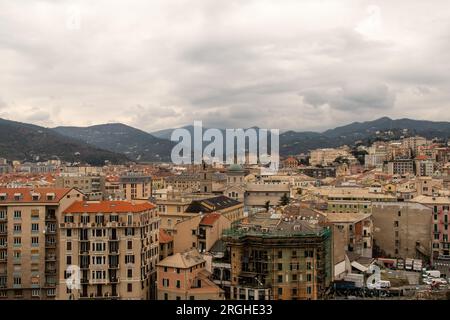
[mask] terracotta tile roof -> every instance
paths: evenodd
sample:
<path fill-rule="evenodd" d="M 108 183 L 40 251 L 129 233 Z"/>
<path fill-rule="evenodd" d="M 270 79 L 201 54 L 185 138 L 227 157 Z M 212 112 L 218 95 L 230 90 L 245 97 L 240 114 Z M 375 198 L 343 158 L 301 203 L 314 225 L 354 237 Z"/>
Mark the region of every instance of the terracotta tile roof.
<path fill-rule="evenodd" d="M 425 155 L 419 155 L 414 159 L 419 160 L 426 160 L 429 158 Z"/>
<path fill-rule="evenodd" d="M 162 229 L 160 229 L 159 232 L 159 243 L 168 243 L 173 241 L 173 237 L 167 233 L 167 232 Z"/>
<path fill-rule="evenodd" d="M 38 203 L 49 203 L 47 202 L 55 203 L 59 202 L 68 192 L 72 190 L 71 188 L 0 188 L 0 196 L 6 195 L 6 200 L 0 200 L 0 203 L 5 202 L 25 203 L 29 202 Z M 47 197 L 48 194 L 54 194 L 54 196 L 50 201 Z M 33 200 L 33 195 L 35 194 L 40 196 L 37 200 Z M 20 199 L 16 201 L 15 195 L 20 195 Z"/>
<path fill-rule="evenodd" d="M 140 212 L 149 210 L 155 208 L 153 204 L 148 202 L 140 203 L 134 203 L 126 201 L 76 201 L 63 212 L 66 213 L 119 213 Z"/>
<path fill-rule="evenodd" d="M 221 214 L 217 213 L 209 213 L 204 216 L 201 221 L 200 224 L 205 225 L 212 225 L 220 218 Z"/>

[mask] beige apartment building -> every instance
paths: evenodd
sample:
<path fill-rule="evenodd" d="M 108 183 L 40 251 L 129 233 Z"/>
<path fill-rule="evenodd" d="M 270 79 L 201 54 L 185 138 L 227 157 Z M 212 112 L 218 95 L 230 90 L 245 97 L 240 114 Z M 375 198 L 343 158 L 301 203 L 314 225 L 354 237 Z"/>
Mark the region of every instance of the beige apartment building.
<path fill-rule="evenodd" d="M 83 194 L 75 189 L 57 188 L 0 188 L 0 298 L 11 299 L 52 299 L 56 298 L 59 272 L 58 263 L 58 228 L 62 212 L 75 201 L 83 199 Z"/>
<path fill-rule="evenodd" d="M 105 177 L 98 175 L 91 175 L 69 174 L 62 174 L 56 178 L 55 185 L 58 188 L 75 188 L 82 192 L 91 200 L 101 200 L 105 194 Z"/>
<path fill-rule="evenodd" d="M 396 202 L 397 198 L 391 194 L 382 192 L 379 192 L 375 189 L 352 187 L 340 187 L 338 188 L 319 188 L 314 190 L 313 193 L 327 201 L 327 211 L 330 213 L 363 213 L 367 214 L 371 212 L 373 204 L 379 202 Z"/>
<path fill-rule="evenodd" d="M 196 249 L 194 249 L 170 256 L 158 263 L 158 300 L 224 300 L 225 296 L 224 291 L 211 280 L 211 274 L 206 269 L 206 262 Z"/>
<path fill-rule="evenodd" d="M 61 271 L 59 279 L 58 299 L 149 299 L 155 296 L 156 266 L 159 256 L 159 226 L 160 220 L 154 205 L 148 202 L 144 203 L 136 203 L 124 201 L 80 201 L 74 203 L 63 212 L 63 221 L 60 225 L 59 265 L 61 270 L 66 270 L 69 266 L 74 265 L 79 267 L 80 281 L 81 286 L 79 290 L 67 288 L 66 279 L 71 273 Z"/>
<path fill-rule="evenodd" d="M 131 172 L 125 175 L 124 175 L 119 178 L 119 182 L 121 189 L 121 193 L 125 199 L 125 200 L 129 201 L 137 199 L 149 199 L 152 195 L 152 180 L 150 176 L 144 175 L 139 173 Z"/>
<path fill-rule="evenodd" d="M 320 165 L 325 166 L 330 165 L 334 162 L 336 158 L 341 157 L 349 158 L 352 156 L 350 155 L 348 147 L 344 147 L 340 148 L 336 148 L 338 149 L 331 148 L 327 148 L 312 150 L 310 154 L 310 165 L 315 166 Z"/>
<path fill-rule="evenodd" d="M 374 241 L 378 249 L 380 255 L 387 257 L 404 258 L 415 258 L 429 260 L 431 253 L 431 249 L 432 209 L 420 203 L 408 202 L 389 202 L 387 203 L 378 203 L 373 205 L 372 215 L 374 227 Z"/>
<path fill-rule="evenodd" d="M 224 230 L 231 227 L 231 221 L 223 215 L 219 213 L 209 213 L 207 214 L 197 215 L 189 219 L 180 222 L 176 224 L 173 233 L 174 252 L 176 253 L 185 251 L 192 248 L 196 248 L 201 252 L 205 252 L 209 251 L 216 241 L 220 239 Z"/>

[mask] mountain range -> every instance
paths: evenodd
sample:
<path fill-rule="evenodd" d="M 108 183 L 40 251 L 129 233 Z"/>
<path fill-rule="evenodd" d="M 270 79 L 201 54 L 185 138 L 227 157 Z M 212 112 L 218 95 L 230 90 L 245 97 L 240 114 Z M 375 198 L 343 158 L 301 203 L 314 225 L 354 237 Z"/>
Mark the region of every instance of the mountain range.
<path fill-rule="evenodd" d="M 93 165 L 102 165 L 107 161 L 114 163 L 124 163 L 130 160 L 125 155 L 101 149 L 87 143 L 60 134 L 54 130 L 30 124 L 0 119 L 0 157 L 10 160 L 32 161 L 30 162 L 57 159 L 70 162 L 76 162 L 89 163 Z"/>
<path fill-rule="evenodd" d="M 151 162 L 160 162 L 169 161 L 171 151 L 175 143 L 167 139 L 161 139 L 141 130 L 119 123 L 114 123 L 110 124 L 105 124 L 86 127 L 57 127 L 52 129 L 62 135 L 79 140 L 97 147 L 105 149 L 116 153 L 120 153 L 126 155 L 130 159 L 134 161 Z"/>
<path fill-rule="evenodd" d="M 120 123 L 104 124 L 85 127 L 66 127 L 46 128 L 29 124 L 0 119 L 0 156 L 8 159 L 27 160 L 32 161 L 58 158 L 65 161 L 78 162 L 84 162 L 92 164 L 102 164 L 107 160 L 113 163 L 124 163 L 129 161 L 142 162 L 162 162 L 169 161 L 172 149 L 176 143 L 169 140 L 174 129 L 168 129 L 150 133 Z M 386 139 L 397 139 L 403 136 L 421 135 L 427 138 L 438 138 L 446 140 L 450 138 L 450 122 L 439 122 L 405 119 L 394 120 L 386 117 L 372 121 L 356 122 L 319 133 L 310 131 L 300 132 L 291 130 L 280 134 L 280 155 L 285 156 L 307 152 L 311 149 L 340 146 L 344 144 L 351 145 L 358 143 L 369 143 L 375 140 Z M 188 130 L 193 138 L 193 126 L 182 127 Z M 204 147 L 209 143 L 205 142 Z"/>

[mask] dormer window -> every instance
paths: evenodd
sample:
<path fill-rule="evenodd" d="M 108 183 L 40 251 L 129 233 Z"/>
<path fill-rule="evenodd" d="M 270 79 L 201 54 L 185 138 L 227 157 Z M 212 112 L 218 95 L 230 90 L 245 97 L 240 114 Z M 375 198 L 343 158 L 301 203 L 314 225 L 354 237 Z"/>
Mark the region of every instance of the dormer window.
<path fill-rule="evenodd" d="M 22 198 L 22 194 L 20 193 L 15 193 L 14 196 L 14 200 L 16 201 L 20 201 Z"/>
<path fill-rule="evenodd" d="M 40 198 L 40 194 L 38 193 L 32 193 L 32 200 L 35 201 L 39 201 Z"/>
<path fill-rule="evenodd" d="M 5 193 L 0 193 L 0 201 L 5 201 L 7 198 L 7 194 Z"/>
<path fill-rule="evenodd" d="M 55 198 L 55 194 L 53 193 L 47 193 L 46 196 L 47 200 L 50 201 L 54 200 Z"/>

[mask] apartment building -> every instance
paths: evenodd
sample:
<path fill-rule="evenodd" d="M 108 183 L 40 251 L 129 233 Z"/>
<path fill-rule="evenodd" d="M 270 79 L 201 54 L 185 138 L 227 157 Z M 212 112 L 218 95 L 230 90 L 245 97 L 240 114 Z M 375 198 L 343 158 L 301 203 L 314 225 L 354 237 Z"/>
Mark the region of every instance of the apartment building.
<path fill-rule="evenodd" d="M 372 257 L 373 237 L 373 226 L 371 214 L 368 214 L 356 212 L 350 213 L 329 213 L 326 220 L 342 231 L 341 235 L 344 239 L 345 246 L 344 247 L 346 251 L 353 252 L 361 256 L 370 258 Z"/>
<path fill-rule="evenodd" d="M 60 188 L 75 188 L 82 192 L 90 200 L 101 200 L 105 194 L 105 177 L 98 175 L 90 175 L 68 174 L 62 174 L 56 177 L 55 187 Z"/>
<path fill-rule="evenodd" d="M 158 300 L 224 300 L 225 296 L 224 291 L 211 280 L 211 273 L 206 270 L 206 262 L 196 249 L 174 254 L 166 258 L 157 264 L 158 276 Z"/>
<path fill-rule="evenodd" d="M 62 212 L 75 201 L 83 199 L 83 194 L 76 189 L 56 188 L 0 188 L 0 298 L 15 299 L 52 299 L 56 297 L 59 272 L 58 263 L 58 238 L 59 224 Z"/>
<path fill-rule="evenodd" d="M 327 212 L 332 213 L 371 213 L 373 203 L 380 202 L 393 202 L 397 201 L 397 198 L 391 194 L 382 192 L 375 192 L 369 188 L 347 187 L 339 187 L 337 188 L 319 188 L 315 190 L 315 194 L 318 195 L 327 201 Z"/>
<path fill-rule="evenodd" d="M 149 199 L 152 195 L 152 180 L 150 176 L 135 172 L 130 172 L 125 175 L 119 177 L 119 183 L 121 188 L 121 192 L 126 201 L 131 201 L 137 199 Z"/>
<path fill-rule="evenodd" d="M 165 178 L 165 185 L 171 187 L 175 190 L 180 191 L 191 191 L 189 192 L 198 191 L 200 188 L 200 174 L 196 173 L 182 173 L 182 174 L 171 176 Z"/>
<path fill-rule="evenodd" d="M 334 167 L 323 167 L 307 166 L 309 167 L 303 167 L 298 169 L 299 173 L 300 173 L 313 178 L 318 179 L 332 178 L 336 177 L 336 168 Z"/>
<path fill-rule="evenodd" d="M 439 267 L 442 272 L 448 276 L 450 276 L 450 246 L 449 235 L 450 237 L 449 219 L 450 197 L 446 196 L 418 196 L 411 200 L 412 202 L 416 202 L 424 205 L 432 209 L 431 236 L 432 245 L 431 248 L 431 261 L 434 266 L 438 268 Z"/>
<path fill-rule="evenodd" d="M 435 171 L 435 162 L 426 158 L 425 156 L 417 156 L 415 160 L 416 176 L 427 176 L 429 177 L 433 175 Z"/>
<path fill-rule="evenodd" d="M 284 196 L 290 196 L 290 185 L 287 183 L 281 183 L 277 184 L 269 183 L 250 183 L 246 185 L 245 190 L 245 206 L 251 208 L 261 208 L 265 207 L 268 201 L 270 206 L 274 206 L 279 205 L 280 199 Z"/>
<path fill-rule="evenodd" d="M 374 229 L 374 240 L 377 255 L 384 257 L 407 258 L 416 258 L 430 261 L 431 249 L 432 209 L 420 203 L 408 202 L 386 202 L 384 203 L 377 203 L 372 206 L 372 214 Z"/>
<path fill-rule="evenodd" d="M 186 220 L 177 223 L 172 234 L 173 236 L 174 252 L 183 252 L 192 248 L 196 248 L 201 252 L 209 251 L 216 241 L 220 239 L 223 231 L 231 226 L 231 221 L 223 215 L 219 213 L 208 213 L 206 214 L 199 214 Z"/>
<path fill-rule="evenodd" d="M 332 148 L 328 148 L 312 150 L 310 154 L 310 164 L 313 166 L 322 165 L 320 166 L 325 166 L 333 164 L 334 161 L 339 157 L 348 158 L 352 157 L 347 146 L 346 147 L 336 149 Z"/>
<path fill-rule="evenodd" d="M 252 216 L 235 227 L 225 231 L 223 239 L 230 248 L 231 262 L 231 284 L 230 297 L 234 300 L 304 300 L 321 298 L 332 280 L 333 274 L 333 262 L 332 233 L 330 228 L 320 226 L 301 219 L 284 219 L 279 215 L 263 213 Z"/>
<path fill-rule="evenodd" d="M 402 175 L 413 174 L 415 173 L 414 164 L 414 160 L 408 159 L 399 159 L 392 161 L 388 162 L 385 169 L 388 174 L 391 175 Z"/>
<path fill-rule="evenodd" d="M 126 201 L 76 201 L 63 212 L 63 219 L 60 225 L 59 268 L 66 271 L 69 266 L 75 265 L 79 267 L 80 283 L 80 290 L 67 287 L 66 280 L 72 272 L 61 272 L 59 278 L 58 299 L 148 299 L 155 297 L 156 265 L 159 260 L 159 231 L 160 219 L 154 205 L 148 202 L 137 203 Z"/>

